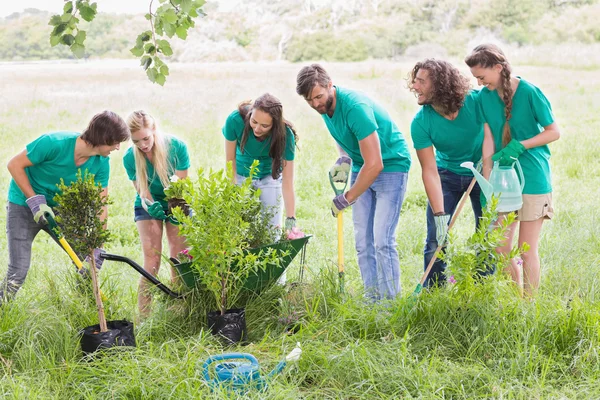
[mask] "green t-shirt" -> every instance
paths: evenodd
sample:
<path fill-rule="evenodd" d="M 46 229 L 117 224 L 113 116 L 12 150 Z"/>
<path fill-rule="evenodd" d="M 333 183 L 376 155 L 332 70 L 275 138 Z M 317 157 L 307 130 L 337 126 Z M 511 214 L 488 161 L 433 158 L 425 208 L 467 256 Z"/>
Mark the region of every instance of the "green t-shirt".
<path fill-rule="evenodd" d="M 68 185 L 77 179 L 76 175 L 79 170 L 90 173 L 95 175 L 95 182 L 101 184 L 103 188 L 108 186 L 110 168 L 109 163 L 109 158 L 98 155 L 90 157 L 82 166 L 75 166 L 75 145 L 80 133 L 72 132 L 56 132 L 44 134 L 26 146 L 27 156 L 33 165 L 25 168 L 25 172 L 35 193 L 39 195 L 44 195 L 49 206 L 53 207 L 57 205 L 53 198 L 59 191 L 57 186 L 63 178 L 65 184 Z M 16 183 L 11 179 L 8 195 L 8 201 L 19 205 L 26 206 L 26 197 Z"/>
<path fill-rule="evenodd" d="M 411 126 L 411 135 L 415 149 L 419 150 L 434 146 L 436 153 L 436 163 L 439 168 L 443 168 L 460 175 L 473 176 L 472 172 L 468 169 L 460 166 L 461 162 L 470 161 L 476 164 L 481 159 L 483 138 L 483 121 L 478 102 L 479 91 L 472 90 L 465 98 L 464 103 L 455 119 L 451 120 L 443 117 L 430 105 L 424 105 L 413 119 Z"/>
<path fill-rule="evenodd" d="M 269 156 L 269 152 L 271 143 L 271 136 L 266 137 L 263 141 L 257 140 L 252 129 L 249 130 L 247 140 L 244 147 L 244 152 L 242 153 L 240 146 L 244 129 L 245 123 L 238 110 L 234 110 L 228 117 L 222 129 L 222 133 L 227 141 L 237 141 L 236 152 L 236 168 L 237 174 L 245 177 L 249 176 L 250 168 L 254 160 L 259 160 L 258 172 L 255 177 L 260 179 L 265 177 L 271 175 L 272 165 L 273 159 Z M 295 139 L 291 128 L 286 126 L 286 144 L 283 159 L 286 161 L 293 161 L 295 154 Z"/>
<path fill-rule="evenodd" d="M 175 174 L 175 171 L 180 171 L 187 170 L 190 166 L 189 156 L 186 144 L 176 137 L 167 135 L 165 138 L 167 145 L 168 162 L 169 166 L 167 175 L 170 177 Z M 150 161 L 146 158 L 146 164 L 148 179 L 148 185 L 150 193 L 155 201 L 159 201 L 164 208 L 167 209 L 167 203 L 165 200 L 164 188 L 159 178 L 155 173 L 154 167 Z M 132 146 L 127 151 L 123 159 L 123 163 L 130 181 L 136 181 L 136 171 L 135 160 Z M 141 207 L 141 202 L 139 194 L 136 194 L 135 207 Z"/>
<path fill-rule="evenodd" d="M 540 89 L 521 78 L 513 97 L 512 116 L 509 122 L 512 138 L 521 141 L 529 139 L 542 132 L 544 127 L 554 123 L 554 118 L 550 103 Z M 552 192 L 550 167 L 549 160 L 551 154 L 548 146 L 544 145 L 526 150 L 519 158 L 525 179 L 524 194 L 544 194 Z M 502 134 L 505 121 L 505 105 L 496 90 L 492 91 L 484 87 L 481 91 L 480 98 L 484 119 L 490 126 L 494 139 L 496 152 L 502 148 Z"/>
<path fill-rule="evenodd" d="M 321 115 L 330 133 L 338 144 L 349 156 L 352 160 L 352 172 L 358 172 L 364 163 L 359 146 L 359 141 L 377 131 L 379 138 L 383 163 L 384 167 L 383 172 L 408 172 L 411 164 L 411 157 L 405 139 L 385 109 L 362 93 L 336 86 L 336 107 L 332 118 L 325 114 Z"/>

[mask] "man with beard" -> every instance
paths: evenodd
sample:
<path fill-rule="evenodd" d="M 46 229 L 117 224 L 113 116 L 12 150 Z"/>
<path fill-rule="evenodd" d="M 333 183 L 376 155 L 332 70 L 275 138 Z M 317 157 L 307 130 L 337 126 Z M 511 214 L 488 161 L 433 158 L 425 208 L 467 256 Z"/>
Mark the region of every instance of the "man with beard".
<path fill-rule="evenodd" d="M 334 216 L 353 204 L 353 218 L 357 255 L 366 297 L 371 300 L 392 299 L 400 292 L 400 272 L 395 233 L 405 193 L 411 160 L 405 140 L 385 109 L 362 93 L 333 85 L 331 78 L 322 66 L 317 63 L 303 68 L 298 74 L 296 90 L 314 110 L 320 113 L 331 135 L 339 146 L 340 157 L 330 171 L 334 180 L 345 180 L 351 164 L 351 189 L 333 198 L 331 209 Z"/>
<path fill-rule="evenodd" d="M 471 171 L 460 166 L 461 162 L 470 161 L 476 163 L 481 159 L 484 134 L 483 121 L 478 104 L 479 92 L 470 89 L 469 80 L 448 62 L 432 59 L 427 59 L 416 64 L 408 77 L 408 87 L 416 95 L 418 104 L 422 107 L 413 119 L 411 126 L 411 134 L 418 158 L 422 168 L 422 178 L 428 198 L 427 217 L 427 236 L 424 251 L 424 266 L 427 267 L 439 244 L 443 244 L 447 237 L 448 224 L 461 198 L 474 178 Z M 425 287 L 446 282 L 445 270 L 446 264 L 438 258 L 434 264 L 425 282 Z M 476 228 L 482 213 L 482 207 L 480 201 L 480 188 L 477 183 L 469 194 L 475 217 Z"/>

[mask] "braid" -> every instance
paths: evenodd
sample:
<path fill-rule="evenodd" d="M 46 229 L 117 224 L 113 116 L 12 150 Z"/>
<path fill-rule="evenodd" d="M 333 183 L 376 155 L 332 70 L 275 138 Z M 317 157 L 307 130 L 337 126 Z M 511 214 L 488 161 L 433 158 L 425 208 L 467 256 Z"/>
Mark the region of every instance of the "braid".
<path fill-rule="evenodd" d="M 510 129 L 509 121 L 512 117 L 512 113 L 513 91 L 511 81 L 511 72 L 510 67 L 507 63 L 503 64 L 502 75 L 503 97 L 503 101 L 505 105 L 505 123 L 502 136 L 502 145 L 505 146 L 511 141 L 512 137 Z"/>

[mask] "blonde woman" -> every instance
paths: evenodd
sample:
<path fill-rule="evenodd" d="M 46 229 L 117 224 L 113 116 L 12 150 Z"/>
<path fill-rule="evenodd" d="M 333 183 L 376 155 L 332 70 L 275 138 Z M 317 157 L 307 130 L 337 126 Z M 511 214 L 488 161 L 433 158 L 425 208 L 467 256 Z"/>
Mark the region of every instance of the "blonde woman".
<path fill-rule="evenodd" d="M 166 231 L 169 247 L 169 256 L 174 257 L 185 248 L 185 238 L 178 235 L 179 229 L 176 223 L 171 217 L 167 217 L 167 203 L 165 199 L 164 188 L 169 185 L 170 177 L 174 175 L 180 178 L 187 177 L 190 163 L 186 144 L 176 137 L 162 134 L 157 128 L 156 122 L 152 116 L 141 110 L 132 113 L 127 119 L 133 145 L 127 151 L 124 157 L 123 162 L 129 178 L 137 191 L 134 208 L 134 217 L 140 237 L 144 259 L 143 265 L 145 270 L 154 275 L 158 273 L 161 259 L 163 227 Z M 147 280 L 141 277 L 139 286 L 138 299 L 138 305 L 141 317 L 146 317 L 150 311 L 151 297 Z M 172 269 L 171 274 L 175 280 L 175 273 Z"/>

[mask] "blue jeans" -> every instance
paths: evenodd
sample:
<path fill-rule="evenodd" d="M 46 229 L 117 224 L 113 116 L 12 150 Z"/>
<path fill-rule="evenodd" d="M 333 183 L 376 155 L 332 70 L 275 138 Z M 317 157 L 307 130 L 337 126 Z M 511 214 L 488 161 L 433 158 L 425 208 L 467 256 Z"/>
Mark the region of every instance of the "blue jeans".
<path fill-rule="evenodd" d="M 363 281 L 365 294 L 369 298 L 374 300 L 385 299 L 394 299 L 400 292 L 400 274 L 399 259 L 396 244 L 395 232 L 406 190 L 408 173 L 402 172 L 382 172 L 368 189 L 357 200 L 353 206 L 353 219 L 358 263 Z M 353 171 L 351 178 L 351 185 L 355 183 L 358 173 Z"/>
<path fill-rule="evenodd" d="M 453 215 L 461 198 L 468 188 L 473 178 L 472 176 L 465 176 L 457 174 L 445 169 L 438 168 L 444 200 L 444 209 L 446 213 Z M 433 212 L 428 201 L 427 212 L 426 211 L 427 220 L 427 236 L 424 251 L 424 269 L 426 269 L 438 245 L 436 238 L 436 230 Z M 446 265 L 442 260 L 437 259 L 434 263 L 430 272 L 424 283 L 424 288 L 434 284 L 444 285 L 446 281 L 446 277 L 444 273 Z M 482 215 L 482 209 L 480 201 L 480 196 L 481 190 L 477 182 L 470 193 L 470 198 L 475 218 L 475 229 L 477 229 L 478 222 Z"/>

